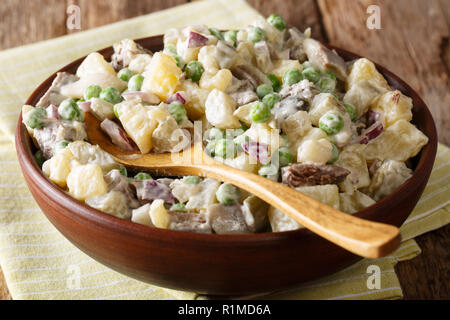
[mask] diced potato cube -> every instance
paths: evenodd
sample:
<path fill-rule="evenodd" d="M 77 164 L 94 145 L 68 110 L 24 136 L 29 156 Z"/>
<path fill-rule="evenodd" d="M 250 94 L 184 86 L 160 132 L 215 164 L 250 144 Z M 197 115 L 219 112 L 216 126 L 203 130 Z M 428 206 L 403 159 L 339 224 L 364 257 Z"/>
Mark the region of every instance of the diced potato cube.
<path fill-rule="evenodd" d="M 363 80 L 356 83 L 348 90 L 344 96 L 343 100 L 345 104 L 350 104 L 355 107 L 356 117 L 358 118 L 365 114 L 369 110 L 369 106 L 381 95 L 387 91 L 384 87 L 380 86 L 379 83 L 375 82 L 372 80 Z"/>
<path fill-rule="evenodd" d="M 234 111 L 233 115 L 235 116 L 241 121 L 248 125 L 251 125 L 252 123 L 251 116 L 250 118 L 250 113 L 251 109 L 256 102 L 251 102 L 251 103 L 244 105 L 241 106 Z"/>
<path fill-rule="evenodd" d="M 270 207 L 268 211 L 268 216 L 272 231 L 273 232 L 280 232 L 285 231 L 296 230 L 304 227 L 301 225 L 289 216 L 278 209 L 274 207 Z"/>
<path fill-rule="evenodd" d="M 109 87 L 113 87 L 117 89 L 122 92 L 127 88 L 127 83 L 121 80 L 115 75 L 108 74 L 104 73 L 99 73 L 95 74 L 89 74 L 81 78 L 77 81 L 66 85 L 61 87 L 60 91 L 61 95 L 69 97 L 75 99 L 79 99 L 83 98 L 84 93 L 87 87 L 91 85 L 95 85 L 99 86 L 103 89 Z"/>
<path fill-rule="evenodd" d="M 219 70 L 219 66 L 215 57 L 215 55 L 216 49 L 214 45 L 210 45 L 206 46 L 203 46 L 200 50 L 198 56 L 198 60 L 203 66 L 205 70 L 205 72 L 214 73 L 215 73 Z"/>
<path fill-rule="evenodd" d="M 158 124 L 158 121 L 150 118 L 148 113 L 148 109 L 133 100 L 134 101 L 125 101 L 116 105 L 116 110 L 119 116 L 119 119 L 128 135 L 136 144 L 143 154 L 150 152 L 152 148 L 152 135 Z"/>
<path fill-rule="evenodd" d="M 185 107 L 189 118 L 195 120 L 201 119 L 205 113 L 205 104 L 208 96 L 210 92 L 207 90 L 200 88 L 196 83 L 189 80 L 185 80 L 180 83 L 176 91 L 183 91 L 187 94 L 188 98 Z"/>
<path fill-rule="evenodd" d="M 330 111 L 334 111 L 342 113 L 342 108 L 336 98 L 332 94 L 326 93 L 321 93 L 315 96 L 312 102 L 309 112 L 310 120 L 313 125 L 318 127 L 320 118 L 326 113 Z"/>
<path fill-rule="evenodd" d="M 181 40 L 178 41 L 176 46 L 177 50 L 177 54 L 181 57 L 184 62 L 188 63 L 194 60 L 197 60 L 200 48 L 189 48 L 188 45 L 189 40 L 187 39 L 180 41 Z"/>
<path fill-rule="evenodd" d="M 88 198 L 105 194 L 107 191 L 107 186 L 105 181 L 103 175 L 102 169 L 98 165 L 94 164 L 87 164 L 85 165 L 80 165 L 73 168 L 70 172 L 67 178 L 67 184 L 70 194 L 75 198 L 79 200 L 83 201 Z"/>
<path fill-rule="evenodd" d="M 365 194 L 357 190 L 353 194 L 341 193 L 339 194 L 340 202 L 340 210 L 347 213 L 351 214 L 359 211 L 376 203 L 372 198 Z"/>
<path fill-rule="evenodd" d="M 158 228 L 167 229 L 170 223 L 170 217 L 167 211 L 164 206 L 164 200 L 160 199 L 158 199 L 153 201 L 150 207 L 150 217 L 152 222 L 154 226 Z"/>
<path fill-rule="evenodd" d="M 279 78 L 279 80 L 282 80 L 282 78 L 285 72 L 290 70 L 293 69 L 297 69 L 301 71 L 303 70 L 302 66 L 298 60 L 277 60 L 273 62 L 273 68 L 271 72 L 269 73 L 273 74 Z"/>
<path fill-rule="evenodd" d="M 129 219 L 131 215 L 130 210 L 127 205 L 127 201 L 125 196 L 122 192 L 116 191 L 111 191 L 105 194 L 87 198 L 85 201 L 91 207 L 99 210 L 121 219 Z"/>
<path fill-rule="evenodd" d="M 234 99 L 222 91 L 214 88 L 209 94 L 205 104 L 205 111 L 207 119 L 212 125 L 222 129 L 239 128 L 241 125 L 238 119 L 232 114 L 235 110 L 236 106 Z"/>
<path fill-rule="evenodd" d="M 112 119 L 115 117 L 113 109 L 114 105 L 104 100 L 97 98 L 92 98 L 91 100 L 90 109 L 94 115 L 96 117 L 101 121 L 105 120 L 106 119 Z"/>
<path fill-rule="evenodd" d="M 396 160 L 404 162 L 410 158 L 418 154 L 424 145 L 425 146 L 428 142 L 428 137 L 426 136 L 411 123 L 402 119 L 390 126 L 378 137 L 368 143 L 365 153 L 367 160 L 383 160 L 387 159 Z"/>
<path fill-rule="evenodd" d="M 194 195 L 190 197 L 190 198 L 186 205 L 186 209 L 195 209 L 199 210 L 202 209 L 206 209 L 209 205 L 217 202 L 215 194 L 220 184 L 220 182 L 214 179 L 206 178 L 198 184 L 200 191 Z"/>
<path fill-rule="evenodd" d="M 153 227 L 154 227 L 150 215 L 150 203 L 148 203 L 136 209 L 132 210 L 132 214 L 131 221 L 137 223 L 148 226 Z"/>
<path fill-rule="evenodd" d="M 237 66 L 244 65 L 251 63 L 256 63 L 254 48 L 253 44 L 245 41 L 246 42 L 240 42 L 236 50 L 237 54 L 234 61 L 233 66 Z M 238 37 L 241 35 L 246 35 L 248 34 L 244 31 L 242 30 L 238 32 Z"/>
<path fill-rule="evenodd" d="M 172 188 L 172 193 L 173 195 L 179 202 L 184 203 L 188 201 L 193 196 L 201 192 L 201 186 L 198 184 L 194 184 L 188 183 L 183 179 L 175 179 L 170 185 L 171 190 Z"/>
<path fill-rule="evenodd" d="M 379 84 L 379 86 L 383 87 L 389 90 L 390 88 L 387 82 L 383 76 L 379 73 L 375 66 L 373 62 L 365 58 L 361 58 L 356 60 L 350 68 L 349 73 L 346 84 L 346 89 L 348 90 L 355 84 L 360 81 L 365 80 L 372 80 Z"/>
<path fill-rule="evenodd" d="M 375 101 L 371 108 L 372 110 L 381 114 L 383 118 L 385 127 L 389 127 L 397 121 L 402 119 L 408 121 L 412 121 L 412 113 L 411 111 L 413 106 L 412 99 L 404 95 L 400 91 L 396 90 L 395 91 L 391 91 L 384 94 Z"/>
<path fill-rule="evenodd" d="M 266 228 L 268 220 L 267 214 L 269 206 L 266 202 L 257 197 L 253 195 L 249 195 L 243 202 L 241 209 L 246 223 L 248 227 L 251 232 L 258 232 L 262 231 Z"/>
<path fill-rule="evenodd" d="M 297 151 L 297 161 L 301 163 L 309 163 L 326 164 L 330 159 L 332 155 L 332 146 L 328 139 L 320 139 L 318 140 L 307 140 L 301 143 Z"/>
<path fill-rule="evenodd" d="M 252 173 L 256 173 L 257 171 L 258 165 L 258 161 L 252 157 L 251 157 L 244 152 L 243 152 L 239 154 L 239 155 L 232 159 L 224 159 L 224 164 L 237 169 L 248 172 Z"/>
<path fill-rule="evenodd" d="M 310 117 L 306 111 L 299 111 L 294 114 L 290 116 L 283 122 L 282 121 L 281 127 L 283 131 L 287 136 L 290 141 L 296 141 L 307 134 L 312 128 Z"/>
<path fill-rule="evenodd" d="M 44 173 L 48 176 L 50 180 L 59 186 L 65 189 L 67 182 L 67 178 L 72 168 L 79 165 L 71 151 L 67 148 L 64 148 L 54 156 L 50 159 L 44 163 L 43 169 Z"/>
<path fill-rule="evenodd" d="M 173 94 L 179 82 L 182 73 L 181 69 L 177 65 L 175 59 L 161 52 L 156 52 L 152 58 L 150 63 L 147 67 L 147 69 L 144 73 L 144 80 L 141 91 L 153 93 L 157 95 L 162 101 L 166 100 L 169 96 Z"/>
<path fill-rule="evenodd" d="M 249 137 L 250 141 L 263 143 L 269 145 L 269 153 L 270 155 L 278 149 L 284 142 L 280 136 L 279 129 L 274 129 L 270 127 L 267 123 L 252 123 L 251 127 L 247 130 L 244 134 Z"/>
<path fill-rule="evenodd" d="M 83 61 L 77 70 L 76 75 L 81 78 L 88 76 L 92 74 L 105 74 L 116 75 L 114 68 L 106 61 L 102 55 L 97 52 L 93 52 L 88 55 Z"/>
<path fill-rule="evenodd" d="M 370 179 L 369 172 L 367 166 L 366 159 L 364 156 L 365 145 L 357 144 L 349 145 L 343 148 L 340 153 L 335 165 L 342 167 L 350 171 L 350 173 L 343 182 L 339 185 L 342 191 L 349 193 L 353 193 L 357 189 L 368 186 L 370 183 Z"/>
<path fill-rule="evenodd" d="M 130 70 L 136 74 L 142 74 L 147 68 L 150 64 L 152 57 L 148 54 L 138 54 L 131 60 L 129 65 L 128 67 Z"/>
<path fill-rule="evenodd" d="M 230 70 L 226 69 L 220 69 L 217 73 L 213 73 L 205 72 L 203 73 L 199 83 L 200 88 L 211 91 L 215 89 L 222 91 L 225 91 L 227 87 L 228 87 L 232 80 L 232 74 Z"/>
<path fill-rule="evenodd" d="M 71 153 L 75 159 L 84 165 L 90 163 L 97 164 L 102 170 L 105 174 L 110 171 L 114 169 L 120 169 L 120 164 L 116 162 L 110 154 L 104 151 L 97 145 L 94 146 L 87 142 L 83 141 L 76 141 L 69 143 L 67 148 Z"/>

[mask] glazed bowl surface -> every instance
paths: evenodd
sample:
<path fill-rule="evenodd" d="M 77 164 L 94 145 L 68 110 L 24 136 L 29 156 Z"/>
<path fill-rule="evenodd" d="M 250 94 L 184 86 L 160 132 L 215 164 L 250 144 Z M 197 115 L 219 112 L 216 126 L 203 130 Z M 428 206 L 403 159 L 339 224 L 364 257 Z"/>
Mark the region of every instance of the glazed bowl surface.
<path fill-rule="evenodd" d="M 200 234 L 152 228 L 116 218 L 96 210 L 74 199 L 48 180 L 34 161 L 33 153 L 36 149 L 19 116 L 15 139 L 18 157 L 25 179 L 34 198 L 51 223 L 70 241 L 81 250 L 99 262 L 123 274 L 154 285 L 212 295 L 246 295 L 272 292 L 296 287 L 303 283 L 335 272 L 348 266 L 361 258 L 325 240 L 305 229 L 285 232 L 236 235 Z M 383 74 L 393 88 L 397 89 L 413 99 L 413 123 L 428 136 L 429 142 L 412 161 L 415 173 L 407 182 L 386 198 L 354 215 L 362 218 L 400 226 L 410 214 L 422 194 L 431 172 L 437 149 L 437 133 L 430 111 L 416 92 L 398 77 L 377 64 L 378 70 Z M 35 105 L 50 86 L 57 73 L 45 80 L 32 94 L 25 104 Z M 155 36 L 135 41 L 154 52 L 162 49 L 162 36 Z M 327 46 L 337 51 L 346 61 L 360 58 L 355 54 L 335 47 Z M 84 58 L 80 58 L 60 70 L 74 73 Z M 110 47 L 99 51 L 109 60 L 114 50 Z"/>

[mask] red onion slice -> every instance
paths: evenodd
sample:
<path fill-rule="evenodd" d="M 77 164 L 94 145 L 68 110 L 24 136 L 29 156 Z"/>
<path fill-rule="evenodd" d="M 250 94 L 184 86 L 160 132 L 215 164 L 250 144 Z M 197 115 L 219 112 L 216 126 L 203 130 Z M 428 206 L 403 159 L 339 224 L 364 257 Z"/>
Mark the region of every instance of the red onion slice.
<path fill-rule="evenodd" d="M 371 110 L 369 110 L 366 115 L 366 124 L 368 128 L 378 121 L 380 121 L 381 117 L 381 113 L 376 112 Z"/>
<path fill-rule="evenodd" d="M 82 102 L 78 104 L 79 108 L 84 112 L 89 112 L 90 110 L 91 102 L 89 101 L 84 101 L 86 102 Z"/>
<path fill-rule="evenodd" d="M 152 201 L 157 199 L 161 199 L 168 203 L 175 204 L 175 199 L 169 187 L 162 183 L 154 180 L 139 180 L 132 182 L 136 189 L 137 198 L 142 201 Z"/>
<path fill-rule="evenodd" d="M 46 108 L 47 116 L 49 119 L 53 119 L 58 120 L 60 119 L 58 112 L 58 109 L 53 103 Z"/>
<path fill-rule="evenodd" d="M 208 42 L 208 38 L 196 32 L 190 31 L 188 38 L 188 48 L 196 48 L 201 47 L 207 44 Z"/>
<path fill-rule="evenodd" d="M 145 102 L 152 104 L 157 104 L 160 102 L 159 98 L 155 95 L 153 94 L 140 91 L 130 91 L 122 93 L 122 95 L 126 101 L 129 101 L 133 99 L 138 98 Z"/>
<path fill-rule="evenodd" d="M 117 124 L 109 119 L 105 119 L 100 125 L 102 129 L 110 138 L 113 143 L 114 144 L 120 148 L 124 150 L 133 151 L 134 149 L 124 130 Z"/>
<path fill-rule="evenodd" d="M 372 140 L 378 137 L 384 131 L 384 127 L 382 123 L 378 122 L 376 122 L 373 124 L 362 133 L 358 141 L 359 144 L 367 144 Z"/>
<path fill-rule="evenodd" d="M 167 104 L 173 103 L 174 102 L 178 102 L 184 105 L 188 102 L 187 95 L 184 91 L 179 91 L 169 97 L 165 102 Z"/>
<path fill-rule="evenodd" d="M 262 164 L 267 164 L 270 162 L 269 151 L 269 147 L 267 144 L 258 142 L 246 142 L 242 144 L 242 146 L 245 152 L 246 152 L 250 155 L 255 158 Z"/>

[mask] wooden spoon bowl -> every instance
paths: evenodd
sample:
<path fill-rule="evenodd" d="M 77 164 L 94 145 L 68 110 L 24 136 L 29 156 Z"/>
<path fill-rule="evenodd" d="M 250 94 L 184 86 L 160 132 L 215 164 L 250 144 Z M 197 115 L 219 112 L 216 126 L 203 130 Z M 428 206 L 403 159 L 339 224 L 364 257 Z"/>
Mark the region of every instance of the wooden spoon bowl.
<path fill-rule="evenodd" d="M 30 190 L 38 204 L 51 222 L 63 235 L 84 252 L 100 262 L 124 274 L 155 285 L 213 295 L 246 295 L 294 288 L 300 284 L 337 271 L 361 258 L 305 229 L 285 232 L 238 235 L 198 234 L 151 228 L 113 217 L 96 210 L 70 197 L 46 178 L 32 157 L 35 149 L 20 116 L 16 132 L 16 148 L 20 164 Z M 437 135 L 433 119 L 428 109 L 417 93 L 398 77 L 378 65 L 378 70 L 386 77 L 391 86 L 401 91 L 413 99 L 413 123 L 429 137 L 429 142 L 413 160 L 414 174 L 407 182 L 386 198 L 353 215 L 363 219 L 400 226 L 406 219 L 416 204 L 425 187 L 432 169 L 437 149 Z M 50 86 L 56 73 L 45 81 L 35 90 L 26 103 L 34 106 Z M 155 51 L 162 49 L 162 35 L 138 40 L 141 45 Z M 360 57 L 339 48 L 328 46 L 334 49 L 346 60 L 352 60 Z M 79 59 L 60 70 L 74 73 L 83 59 Z M 114 50 L 110 47 L 100 51 L 108 60 Z"/>

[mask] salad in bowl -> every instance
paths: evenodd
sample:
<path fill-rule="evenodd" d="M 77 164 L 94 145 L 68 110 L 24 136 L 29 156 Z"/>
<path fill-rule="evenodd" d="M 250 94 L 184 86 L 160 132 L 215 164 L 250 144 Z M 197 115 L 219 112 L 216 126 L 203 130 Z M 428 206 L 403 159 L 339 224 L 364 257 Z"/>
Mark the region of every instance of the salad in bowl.
<path fill-rule="evenodd" d="M 274 14 L 265 19 L 258 19 L 246 28 L 224 31 L 202 25 L 168 30 L 164 36 L 164 49 L 154 53 L 127 38 L 115 44 L 111 62 L 96 52 L 89 54 L 74 73 L 59 72 L 51 86 L 35 106 L 25 105 L 22 109 L 23 121 L 38 150 L 34 157 L 47 178 L 71 196 L 102 212 L 154 228 L 203 233 L 231 234 L 287 231 L 302 228 L 296 221 L 253 195 L 231 184 L 196 176 L 174 177 L 156 177 L 147 172 L 135 172 L 117 163 L 111 155 L 89 142 L 86 132 L 85 113 L 89 112 L 100 121 L 102 130 L 117 147 L 136 153 L 178 153 L 189 146 L 200 127 L 205 152 L 214 159 L 232 167 L 282 183 L 339 210 L 352 214 L 375 203 L 393 192 L 413 175 L 409 159 L 414 158 L 428 142 L 428 138 L 412 123 L 412 99 L 393 89 L 371 61 L 364 58 L 346 62 L 335 52 L 310 37 L 310 29 L 301 32 L 295 28 L 287 28 L 283 18 Z"/>

